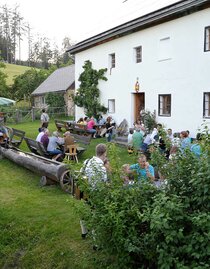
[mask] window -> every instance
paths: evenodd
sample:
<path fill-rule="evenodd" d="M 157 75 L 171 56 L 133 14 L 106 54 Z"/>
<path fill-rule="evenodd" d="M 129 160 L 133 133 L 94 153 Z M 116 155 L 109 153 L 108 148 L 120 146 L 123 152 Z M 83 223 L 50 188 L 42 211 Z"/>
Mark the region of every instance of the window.
<path fill-rule="evenodd" d="M 135 53 L 135 62 L 138 63 L 142 62 L 142 46 L 140 46 L 135 48 L 134 47 Z"/>
<path fill-rule="evenodd" d="M 204 51 L 210 51 L 210 26 L 209 26 L 205 28 L 205 32 L 204 47 Z"/>
<path fill-rule="evenodd" d="M 108 102 L 108 112 L 111 113 L 115 113 L 115 99 L 109 99 Z"/>
<path fill-rule="evenodd" d="M 163 38 L 159 40 L 159 45 L 158 56 L 158 60 L 161 61 L 167 60 L 171 59 L 171 46 L 170 37 L 165 37 L 167 38 Z"/>
<path fill-rule="evenodd" d="M 159 95 L 158 111 L 159 116 L 171 116 L 171 96 L 170 94 L 168 95 Z"/>
<path fill-rule="evenodd" d="M 111 54 L 109 56 L 109 68 L 115 68 L 115 53 Z"/>
<path fill-rule="evenodd" d="M 210 117 L 210 92 L 206 93 L 204 93 L 203 104 L 203 117 Z"/>
<path fill-rule="evenodd" d="M 45 104 L 45 96 L 41 96 L 41 104 Z"/>

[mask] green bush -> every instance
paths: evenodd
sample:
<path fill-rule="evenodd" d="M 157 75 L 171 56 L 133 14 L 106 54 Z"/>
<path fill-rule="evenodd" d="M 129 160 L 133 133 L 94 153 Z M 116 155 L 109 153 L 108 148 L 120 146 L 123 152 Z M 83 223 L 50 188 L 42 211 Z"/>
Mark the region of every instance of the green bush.
<path fill-rule="evenodd" d="M 107 255 L 107 259 L 103 261 L 102 268 L 148 268 L 159 268 L 163 269 L 176 268 L 210 268 L 210 249 L 209 245 L 210 229 L 210 205 L 209 201 L 210 177 L 210 165 L 209 134 L 201 142 L 203 153 L 200 159 L 196 157 L 189 151 L 177 154 L 177 158 L 172 163 L 164 159 L 157 149 L 152 153 L 152 162 L 155 163 L 162 174 L 167 180 L 165 187 L 157 188 L 152 184 L 147 182 L 128 187 L 123 186 L 119 168 L 117 155 L 111 144 L 109 150 L 109 156 L 111 160 L 112 167 L 111 180 L 110 184 L 100 184 L 97 189 L 92 190 L 82 181 L 80 182 L 81 186 L 88 194 L 88 202 L 84 216 L 92 235 L 93 243 Z"/>

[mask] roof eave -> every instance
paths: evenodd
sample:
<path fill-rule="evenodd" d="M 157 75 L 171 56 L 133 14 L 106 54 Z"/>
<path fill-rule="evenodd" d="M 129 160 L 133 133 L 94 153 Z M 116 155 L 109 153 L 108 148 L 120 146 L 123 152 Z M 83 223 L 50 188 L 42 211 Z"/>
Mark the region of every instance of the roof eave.
<path fill-rule="evenodd" d="M 190 0 L 188 1 L 184 0 L 150 13 L 138 18 L 123 24 L 101 33 L 78 43 L 73 46 L 66 51 L 72 53 L 70 54 L 75 54 L 82 51 L 98 45 L 115 39 L 147 28 L 184 16 L 188 15 L 197 11 L 210 7 L 210 0 Z"/>

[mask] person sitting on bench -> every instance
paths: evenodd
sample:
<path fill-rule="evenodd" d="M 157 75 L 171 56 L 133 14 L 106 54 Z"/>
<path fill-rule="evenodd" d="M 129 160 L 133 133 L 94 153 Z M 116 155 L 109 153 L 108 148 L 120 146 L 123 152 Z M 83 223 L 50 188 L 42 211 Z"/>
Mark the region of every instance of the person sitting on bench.
<path fill-rule="evenodd" d="M 59 145 L 63 144 L 63 139 L 61 139 L 59 133 L 56 131 L 54 131 L 52 135 L 52 136 L 49 137 L 49 142 L 47 148 L 47 153 L 48 151 L 51 155 L 62 154 L 62 151 L 56 147 L 60 146 Z"/>
<path fill-rule="evenodd" d="M 7 142 L 7 141 L 9 138 L 9 134 L 7 129 L 4 125 L 3 127 L 4 120 L 1 120 L 0 123 L 0 142 L 3 143 Z"/>

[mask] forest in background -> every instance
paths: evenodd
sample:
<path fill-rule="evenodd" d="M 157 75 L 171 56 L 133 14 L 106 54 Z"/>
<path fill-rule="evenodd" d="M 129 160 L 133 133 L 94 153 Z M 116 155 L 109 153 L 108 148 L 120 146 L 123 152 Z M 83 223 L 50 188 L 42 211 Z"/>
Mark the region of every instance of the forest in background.
<path fill-rule="evenodd" d="M 49 69 L 51 65 L 55 65 L 59 67 L 63 65 L 67 65 L 68 63 L 72 63 L 73 60 L 70 55 L 66 53 L 66 49 L 72 45 L 71 40 L 68 36 L 63 38 L 62 47 L 59 51 L 58 45 L 54 43 L 52 45 L 50 39 L 46 36 L 43 37 L 34 35 L 31 27 L 29 23 L 25 21 L 19 10 L 19 6 L 17 4 L 12 8 L 7 5 L 0 5 L 0 59 L 5 62 L 15 64 L 22 65 L 39 68 Z M 28 49 L 28 53 L 27 60 L 21 60 L 21 53 L 23 41 L 27 43 Z"/>

